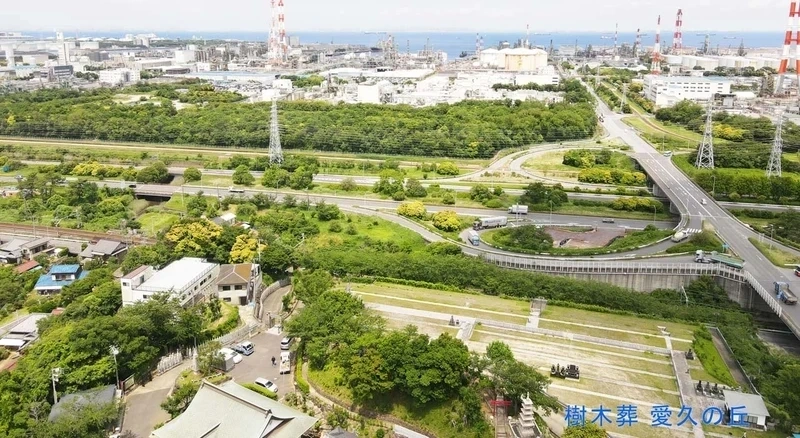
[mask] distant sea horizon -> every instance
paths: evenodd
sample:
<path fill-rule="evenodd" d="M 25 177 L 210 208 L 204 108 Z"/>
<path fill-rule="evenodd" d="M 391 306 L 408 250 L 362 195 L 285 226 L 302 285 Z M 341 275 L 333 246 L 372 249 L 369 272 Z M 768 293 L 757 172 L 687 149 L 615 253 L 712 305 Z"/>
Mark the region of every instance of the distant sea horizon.
<path fill-rule="evenodd" d="M 476 32 L 437 31 L 429 32 L 392 32 L 399 52 L 403 53 L 408 50 L 414 53 L 424 49 L 429 43 L 433 51 L 445 51 L 450 59 L 456 58 L 463 52 L 474 52 L 476 45 Z M 267 41 L 268 32 L 248 32 L 240 31 L 218 32 L 166 31 L 160 32 L 146 31 L 124 31 L 78 32 L 77 36 L 81 38 L 120 38 L 128 34 L 152 33 L 161 38 L 188 40 L 220 40 Z M 614 46 L 613 33 L 593 32 L 546 32 L 532 33 L 529 37 L 532 45 L 544 48 L 549 47 L 550 43 L 557 49 L 561 46 L 578 46 L 582 48 L 590 44 L 594 46 Z M 710 38 L 711 46 L 723 49 L 736 49 L 743 41 L 746 48 L 772 48 L 781 47 L 783 42 L 783 32 L 712 32 Z M 299 37 L 301 44 L 324 43 L 376 46 L 379 40 L 386 36 L 377 34 L 361 32 L 321 32 L 297 31 L 288 35 Z M 483 38 L 483 48 L 496 47 L 502 40 L 512 43 L 525 38 L 525 32 L 493 32 L 480 34 Z M 701 47 L 705 38 L 702 31 L 684 31 L 682 44 L 686 47 Z M 634 43 L 636 34 L 631 32 L 619 32 L 618 45 Z M 641 31 L 647 34 L 641 38 L 643 47 L 652 47 L 654 43 L 654 31 Z M 661 30 L 662 47 L 669 47 L 672 43 L 672 30 Z M 54 37 L 54 32 L 30 31 L 22 31 L 23 34 L 39 38 Z M 76 33 L 64 32 L 69 37 L 74 37 Z"/>

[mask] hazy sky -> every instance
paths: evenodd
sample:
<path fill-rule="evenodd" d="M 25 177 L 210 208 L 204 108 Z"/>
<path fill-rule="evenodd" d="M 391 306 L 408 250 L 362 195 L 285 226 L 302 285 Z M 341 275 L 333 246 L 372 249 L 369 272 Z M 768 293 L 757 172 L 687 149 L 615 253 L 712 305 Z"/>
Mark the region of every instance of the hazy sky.
<path fill-rule="evenodd" d="M 672 33 L 676 12 L 679 7 L 684 8 L 684 30 L 766 31 L 784 32 L 788 16 L 789 0 L 738 0 L 720 1 L 702 0 L 684 1 L 662 0 L 414 0 L 391 1 L 371 0 L 285 0 L 286 31 L 354 31 L 375 30 L 398 31 L 478 31 L 483 32 L 516 31 L 530 24 L 531 31 L 610 31 L 618 21 L 621 32 L 655 28 L 657 14 L 662 16 L 662 35 Z M 75 31 L 131 30 L 144 31 L 245 31 L 268 32 L 270 23 L 270 0 L 42 0 L 28 1 L 0 0 L 0 30 Z"/>

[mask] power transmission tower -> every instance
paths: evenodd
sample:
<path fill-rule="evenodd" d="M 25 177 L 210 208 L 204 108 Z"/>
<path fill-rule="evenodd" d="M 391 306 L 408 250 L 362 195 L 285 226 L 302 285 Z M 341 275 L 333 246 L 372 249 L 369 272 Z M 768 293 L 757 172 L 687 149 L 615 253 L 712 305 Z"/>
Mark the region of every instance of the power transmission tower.
<path fill-rule="evenodd" d="M 624 114 L 624 108 L 627 103 L 627 99 L 628 83 L 623 83 L 622 93 L 622 97 L 620 105 L 620 112 Z"/>
<path fill-rule="evenodd" d="M 707 110 L 706 122 L 702 144 L 699 148 L 695 166 L 698 168 L 703 168 L 714 169 L 713 137 L 713 124 L 712 120 L 713 100 L 713 95 L 709 100 Z"/>
<path fill-rule="evenodd" d="M 279 164 L 283 163 L 283 157 L 280 139 L 278 117 L 277 106 L 276 99 L 273 99 L 271 112 L 270 135 L 269 153 L 270 163 L 275 164 Z"/>
<path fill-rule="evenodd" d="M 781 164 L 782 150 L 782 129 L 783 117 L 781 113 L 779 117 L 777 125 L 768 165 L 766 172 L 766 177 L 771 177 L 775 176 L 780 177 L 782 176 Z"/>

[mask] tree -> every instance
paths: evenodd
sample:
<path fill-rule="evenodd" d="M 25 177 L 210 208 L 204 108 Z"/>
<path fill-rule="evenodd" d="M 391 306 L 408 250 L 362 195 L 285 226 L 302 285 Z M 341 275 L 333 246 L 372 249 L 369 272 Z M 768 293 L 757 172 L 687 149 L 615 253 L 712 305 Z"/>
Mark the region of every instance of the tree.
<path fill-rule="evenodd" d="M 170 180 L 168 169 L 164 163 L 160 161 L 157 161 L 139 171 L 136 177 L 137 182 L 150 183 L 164 183 Z"/>
<path fill-rule="evenodd" d="M 212 258 L 216 247 L 216 240 L 221 234 L 223 228 L 212 222 L 205 219 L 199 219 L 197 220 L 186 220 L 178 222 L 171 227 L 164 236 L 165 242 L 173 248 L 174 254 L 188 256 L 197 256 L 207 258 Z"/>
<path fill-rule="evenodd" d="M 443 175 L 452 175 L 454 176 L 460 174 L 458 167 L 454 163 L 447 161 L 441 163 L 437 166 L 436 173 Z"/>
<path fill-rule="evenodd" d="M 98 187 L 95 183 L 89 182 L 86 180 L 81 179 L 69 182 L 67 189 L 67 197 L 69 201 L 69 204 L 74 206 L 84 204 L 96 204 L 100 198 Z"/>
<path fill-rule="evenodd" d="M 258 214 L 257 208 L 254 204 L 250 203 L 246 203 L 237 206 L 236 211 L 236 216 L 238 220 L 245 222 L 249 222 Z"/>
<path fill-rule="evenodd" d="M 333 288 L 334 284 L 332 276 L 327 272 L 319 270 L 313 271 L 302 271 L 293 276 L 292 281 L 294 292 L 299 300 L 303 301 L 307 305 L 312 303 L 321 295 L 325 292 Z"/>
<path fill-rule="evenodd" d="M 188 167 L 190 168 L 185 169 L 183 174 L 185 182 L 191 182 L 200 181 L 202 178 L 202 174 L 198 169 L 193 167 Z"/>
<path fill-rule="evenodd" d="M 72 402 L 61 406 L 61 413 L 54 421 L 50 421 L 45 417 L 36 422 L 32 428 L 30 437 L 35 438 L 70 437 L 103 438 L 108 436 L 108 431 L 116 422 L 119 415 L 119 406 L 115 402 L 99 404 L 81 404 Z"/>
<path fill-rule="evenodd" d="M 340 190 L 348 192 L 357 190 L 359 188 L 358 187 L 353 178 L 345 178 L 340 182 L 339 187 Z"/>
<path fill-rule="evenodd" d="M 539 181 L 528 185 L 519 199 L 519 203 L 527 205 L 548 204 L 548 205 L 552 202 L 553 207 L 557 207 L 569 201 L 567 195 L 559 184 L 549 188 Z"/>
<path fill-rule="evenodd" d="M 273 278 L 283 278 L 286 274 L 286 270 L 295 265 L 296 261 L 293 249 L 277 241 L 273 241 L 262 251 L 259 258 L 261 265 L 261 270 Z"/>
<path fill-rule="evenodd" d="M 515 359 L 509 347 L 500 341 L 495 341 L 487 346 L 486 356 L 489 362 L 488 370 L 492 387 L 495 393 L 505 395 L 517 404 L 523 396 L 529 396 L 535 406 L 544 409 L 547 413 L 560 410 L 558 400 L 546 393 L 546 388 L 549 383 L 549 379 L 530 366 Z"/>
<path fill-rule="evenodd" d="M 489 188 L 481 184 L 477 184 L 470 189 L 469 195 L 470 199 L 477 201 L 482 203 L 489 200 L 493 198 L 493 196 Z"/>
<path fill-rule="evenodd" d="M 461 229 L 461 222 L 456 213 L 457 212 L 445 210 L 433 214 L 432 218 L 434 226 L 439 229 L 445 231 L 457 231 Z"/>
<path fill-rule="evenodd" d="M 399 171 L 393 170 L 382 170 L 379 176 L 379 181 L 374 184 L 373 192 L 391 196 L 399 192 L 404 192 L 403 179 L 403 175 Z"/>
<path fill-rule="evenodd" d="M 265 170 L 261 182 L 264 187 L 271 188 L 278 188 L 287 186 L 289 184 L 290 174 L 287 170 L 274 166 L 275 167 L 270 167 Z"/>
<path fill-rule="evenodd" d="M 249 170 L 249 167 L 245 165 L 239 165 L 235 170 L 232 176 L 232 180 L 234 184 L 244 185 L 248 186 L 252 185 L 255 179 Z"/>
<path fill-rule="evenodd" d="M 406 183 L 406 193 L 409 197 L 413 197 L 422 198 L 427 196 L 427 191 L 421 184 L 418 180 L 413 178 L 409 178 Z"/>
<path fill-rule="evenodd" d="M 251 234 L 243 234 L 236 237 L 236 240 L 230 251 L 230 263 L 250 263 L 254 261 L 259 251 L 259 247 L 263 247 L 263 245 L 259 245 L 257 238 Z"/>
<path fill-rule="evenodd" d="M 198 391 L 200 386 L 200 382 L 195 380 L 188 380 L 178 386 L 166 400 L 160 405 L 166 412 L 170 414 L 171 418 L 175 418 L 186 410 L 194 397 Z M 200 357 L 198 357 L 198 362 L 200 362 Z"/>
<path fill-rule="evenodd" d="M 399 215 L 409 217 L 421 219 L 426 217 L 427 213 L 423 202 L 416 201 L 401 203 L 399 207 L 398 205 L 397 212 Z"/>
<path fill-rule="evenodd" d="M 328 221 L 333 220 L 339 218 L 341 214 L 339 208 L 336 204 L 328 204 L 323 201 L 321 201 L 316 205 L 315 209 L 317 217 L 320 221 Z"/>
<path fill-rule="evenodd" d="M 217 341 L 210 341 L 200 346 L 197 357 L 198 371 L 204 375 L 209 375 L 217 368 L 224 359 L 223 355 L 219 351 L 223 346 Z"/>
<path fill-rule="evenodd" d="M 571 426 L 567 428 L 561 436 L 563 438 L 607 438 L 607 433 L 599 426 L 595 423 L 590 422 L 580 426 Z"/>

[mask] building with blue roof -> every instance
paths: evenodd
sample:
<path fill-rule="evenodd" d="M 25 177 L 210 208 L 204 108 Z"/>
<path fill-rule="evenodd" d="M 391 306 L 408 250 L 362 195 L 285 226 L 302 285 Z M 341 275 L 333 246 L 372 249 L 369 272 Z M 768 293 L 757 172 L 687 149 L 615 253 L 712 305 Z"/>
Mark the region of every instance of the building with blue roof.
<path fill-rule="evenodd" d="M 75 281 L 84 278 L 88 275 L 88 271 L 83 270 L 81 266 L 77 264 L 69 264 L 67 265 L 55 265 L 51 267 L 47 274 L 44 274 L 39 277 L 34 288 L 39 294 L 44 295 L 59 293 L 63 287 L 73 283 Z"/>

